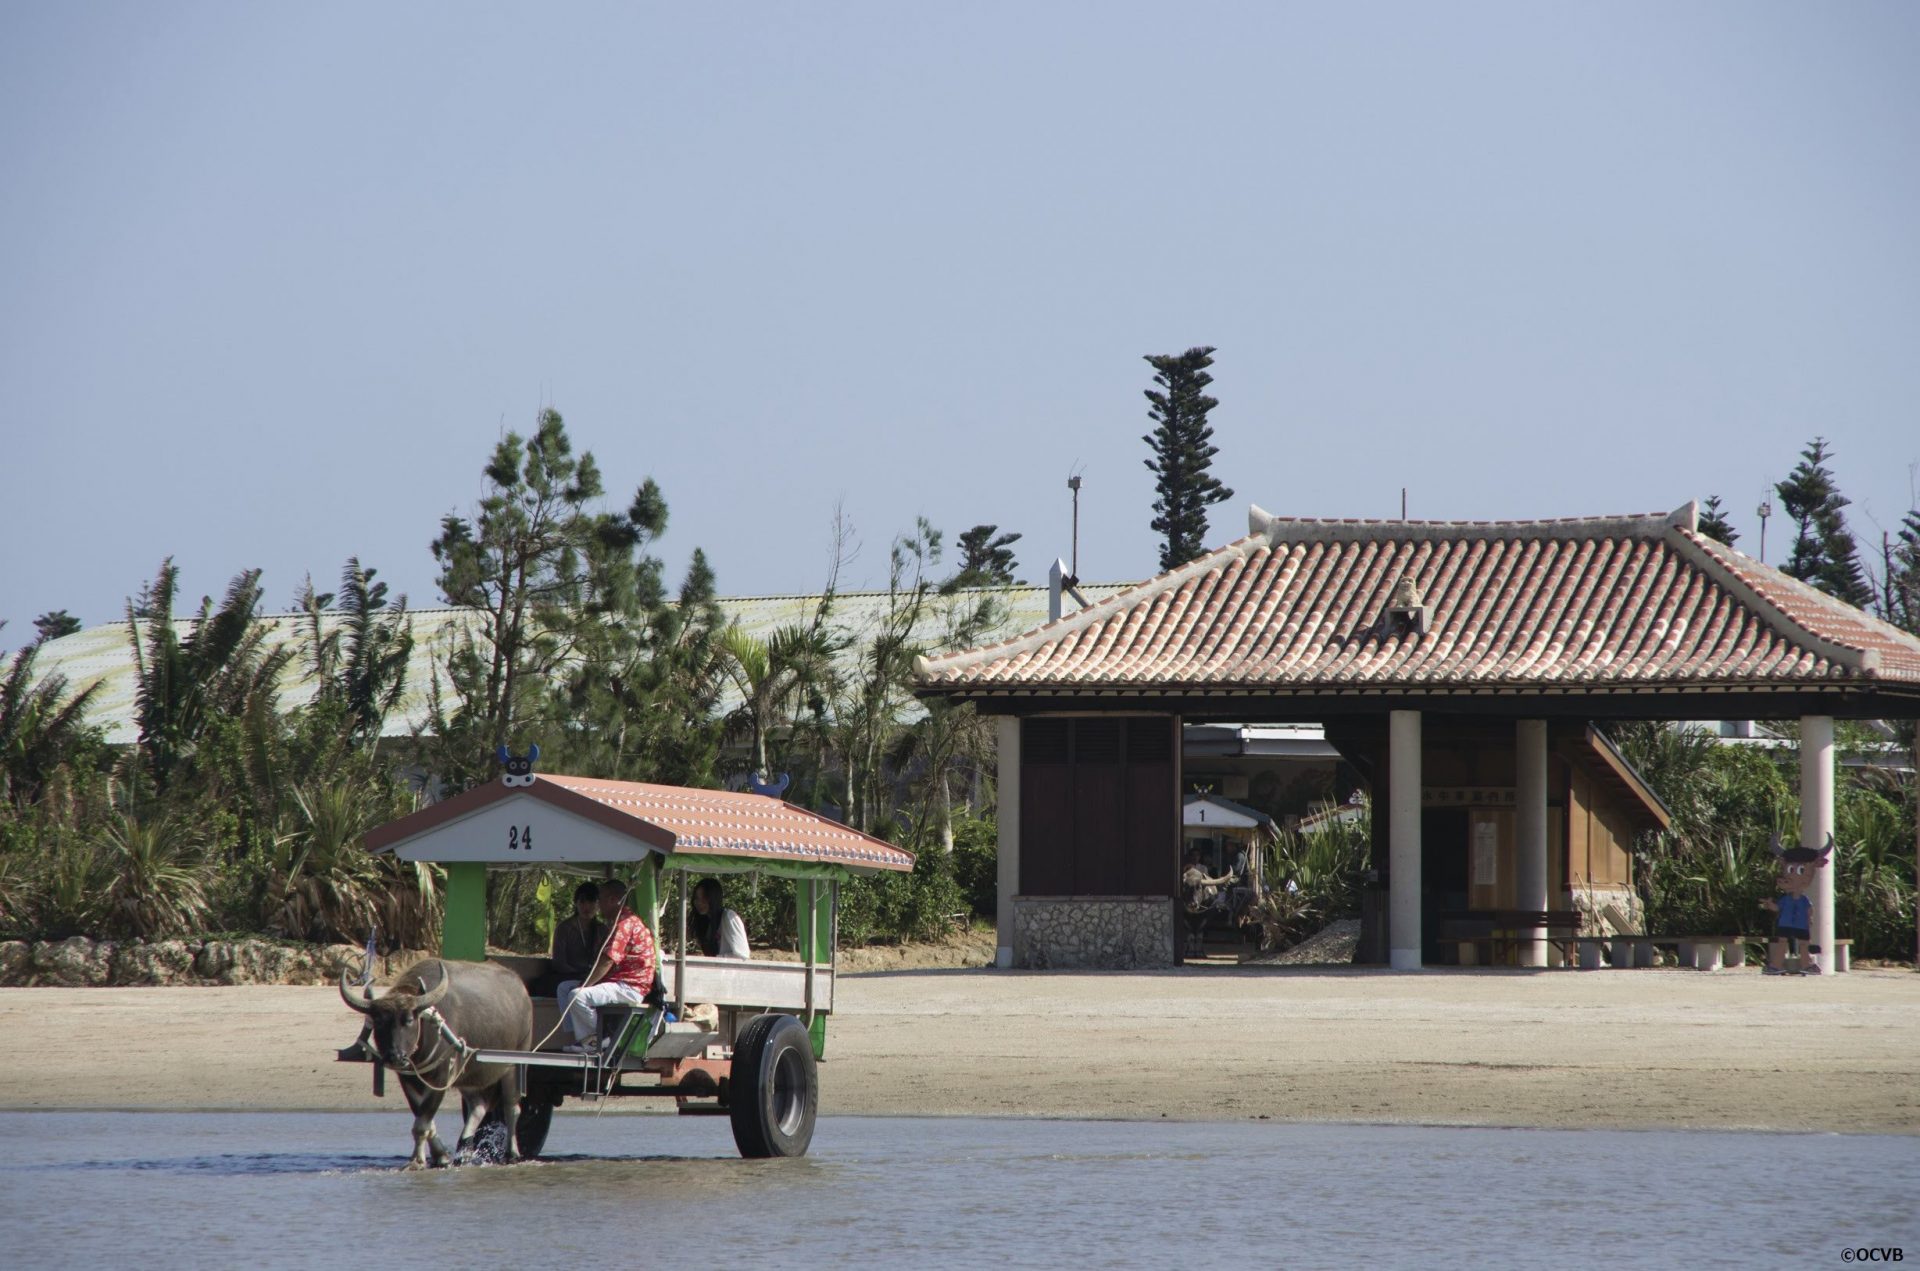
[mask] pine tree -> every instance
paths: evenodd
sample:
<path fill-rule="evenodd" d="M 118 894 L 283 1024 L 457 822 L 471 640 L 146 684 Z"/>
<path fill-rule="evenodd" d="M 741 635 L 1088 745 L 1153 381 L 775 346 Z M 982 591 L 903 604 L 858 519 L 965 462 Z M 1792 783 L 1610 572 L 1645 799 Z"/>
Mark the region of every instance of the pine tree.
<path fill-rule="evenodd" d="M 1844 509 L 1850 502 L 1840 493 L 1827 463 L 1832 457 L 1823 438 L 1816 437 L 1802 452 L 1800 464 L 1775 488 L 1797 531 L 1785 572 L 1850 604 L 1863 607 L 1873 601 L 1872 592 L 1859 559 L 1857 545 L 1845 522 Z"/>
<path fill-rule="evenodd" d="M 1199 345 L 1179 355 L 1148 355 L 1145 359 L 1154 367 L 1157 390 L 1146 390 L 1154 431 L 1142 438 L 1151 448 L 1154 456 L 1144 462 L 1156 477 L 1156 497 L 1151 528 L 1166 538 L 1159 555 L 1162 570 L 1170 570 L 1200 555 L 1208 527 L 1207 508 L 1234 495 L 1208 472 L 1219 449 L 1211 444 L 1212 431 L 1206 416 L 1219 402 L 1202 391 L 1213 381 L 1207 371 L 1216 348 Z"/>
<path fill-rule="evenodd" d="M 475 624 L 454 643 L 445 665 L 451 698 L 437 679 L 429 685 L 437 775 L 457 790 L 490 777 L 497 746 L 524 747 L 543 725 L 550 750 L 563 730 L 553 714 L 550 690 L 566 681 L 569 669 L 615 666 L 648 631 L 648 621 L 664 604 L 660 562 L 643 550 L 666 528 L 667 506 L 655 482 L 644 481 L 625 513 L 600 508 L 605 489 L 592 452 L 575 455 L 561 415 L 552 409 L 541 411 L 531 437 L 508 431 L 485 466 L 486 489 L 471 519 L 449 514 L 431 548 L 441 570 L 437 583 L 447 603 L 479 611 Z"/>
<path fill-rule="evenodd" d="M 962 555 L 959 570 L 947 584 L 948 588 L 962 588 L 1012 584 L 1017 563 L 1010 547 L 1024 536 L 1018 533 L 999 534 L 997 525 L 983 524 L 975 526 L 961 534 L 957 540 Z"/>
<path fill-rule="evenodd" d="M 1720 496 L 1714 495 L 1708 497 L 1702 506 L 1698 520 L 1698 532 L 1732 548 L 1740 536 L 1725 517 Z"/>
<path fill-rule="evenodd" d="M 1888 555 L 1884 616 L 1886 620 L 1910 632 L 1920 635 L 1920 508 L 1908 512 L 1896 534 Z"/>
<path fill-rule="evenodd" d="M 35 644 L 46 643 L 80 631 L 82 627 L 81 621 L 62 609 L 43 614 L 35 620 Z"/>

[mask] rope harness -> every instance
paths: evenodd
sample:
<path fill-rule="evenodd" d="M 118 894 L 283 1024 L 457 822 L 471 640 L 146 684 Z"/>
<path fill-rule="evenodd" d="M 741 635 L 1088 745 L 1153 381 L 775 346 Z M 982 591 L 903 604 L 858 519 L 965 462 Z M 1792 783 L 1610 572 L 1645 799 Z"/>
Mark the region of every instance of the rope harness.
<path fill-rule="evenodd" d="M 417 1058 L 419 1042 L 403 1063 L 388 1064 L 396 1073 L 413 1077 L 435 1092 L 444 1094 L 457 1084 L 477 1051 L 452 1029 L 435 1007 L 429 1006 L 418 1013 L 423 1022 L 431 1021 L 436 1028 L 430 1039 L 432 1048 L 425 1060 Z M 442 1044 L 452 1044 L 454 1059 L 446 1085 L 437 1084 L 424 1075 L 424 1070 L 436 1067 L 443 1061 Z"/>

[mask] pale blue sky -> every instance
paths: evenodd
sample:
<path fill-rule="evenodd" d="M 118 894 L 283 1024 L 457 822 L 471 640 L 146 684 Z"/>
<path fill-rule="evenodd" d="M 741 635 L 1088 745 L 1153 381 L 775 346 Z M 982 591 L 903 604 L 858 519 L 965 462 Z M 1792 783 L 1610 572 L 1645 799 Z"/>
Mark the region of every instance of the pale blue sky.
<path fill-rule="evenodd" d="M 261 565 L 273 608 L 356 553 L 423 605 L 435 603 L 428 543 L 443 512 L 471 504 L 491 441 L 552 402 L 622 496 L 651 473 L 671 503 L 670 573 L 703 544 L 729 594 L 807 590 L 821 582 L 830 510 L 840 495 L 867 544 L 850 582 L 880 576 L 886 538 L 921 513 L 952 533 L 981 520 L 1018 530 L 1024 577 L 1067 549 L 1067 471 L 1084 466 L 1082 573 L 1103 580 L 1151 573 L 1142 354 L 1216 344 L 1218 473 L 1237 495 L 1214 511 L 1212 542 L 1242 534 L 1247 501 L 1287 515 L 1393 515 L 1406 484 L 1415 516 L 1514 517 L 1653 510 L 1721 492 L 1755 548 L 1753 506 L 1813 433 L 1827 434 L 1869 545 L 1909 507 L 1920 435 L 1920 5 L 1851 3 L 525 6 L 36 4 L 0 3 L 0 602 L 8 645 L 50 607 L 102 622 L 172 552 L 192 597 Z"/>

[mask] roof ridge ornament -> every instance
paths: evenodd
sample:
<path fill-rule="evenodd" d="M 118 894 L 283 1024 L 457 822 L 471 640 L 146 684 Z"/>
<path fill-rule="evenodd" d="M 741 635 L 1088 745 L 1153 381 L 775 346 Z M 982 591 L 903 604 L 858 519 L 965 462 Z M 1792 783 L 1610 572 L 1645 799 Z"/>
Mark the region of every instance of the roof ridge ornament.
<path fill-rule="evenodd" d="M 1384 623 L 1384 634 L 1391 636 L 1405 634 L 1425 634 L 1428 624 L 1428 609 L 1424 602 L 1420 587 L 1411 569 L 1400 576 L 1393 586 Z"/>
<path fill-rule="evenodd" d="M 529 787 L 534 784 L 533 764 L 539 759 L 540 750 L 537 744 L 532 744 L 524 757 L 515 757 L 504 743 L 496 750 L 496 757 L 504 769 L 501 779 L 503 785 L 515 788 Z"/>

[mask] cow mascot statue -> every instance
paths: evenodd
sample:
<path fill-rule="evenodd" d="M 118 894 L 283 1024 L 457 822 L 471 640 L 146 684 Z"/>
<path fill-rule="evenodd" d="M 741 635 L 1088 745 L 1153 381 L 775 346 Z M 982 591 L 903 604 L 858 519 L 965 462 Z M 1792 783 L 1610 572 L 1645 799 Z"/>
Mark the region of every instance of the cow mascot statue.
<path fill-rule="evenodd" d="M 527 1050 L 532 1043 L 532 1006 L 524 985 L 515 973 L 497 964 L 426 959 L 407 970 L 384 996 L 375 999 L 370 988 L 341 976 L 340 994 L 348 1006 L 366 1016 L 375 1061 L 395 1071 L 414 1116 L 414 1148 L 407 1168 L 450 1163 L 451 1156 L 438 1135 L 433 1121 L 448 1089 L 461 1092 L 463 1123 L 456 1149 L 465 1159 L 476 1151 L 476 1137 L 493 1112 L 506 1127 L 505 1159 L 514 1160 L 519 1101 L 517 1070 L 513 1065 L 476 1063 L 474 1053 L 482 1049 Z"/>
<path fill-rule="evenodd" d="M 1771 852 L 1778 863 L 1777 896 L 1760 901 L 1760 906 L 1774 913 L 1774 929 L 1764 973 L 1770 975 L 1801 974 L 1821 974 L 1820 957 L 1823 951 L 1811 938 L 1811 899 L 1809 895 L 1819 870 L 1827 867 L 1834 847 L 1833 835 L 1829 834 L 1825 845 L 1818 849 L 1801 846 L 1782 851 L 1777 833 L 1771 842 Z M 1786 966 L 1788 954 L 1797 955 L 1798 969 L 1790 973 Z"/>

